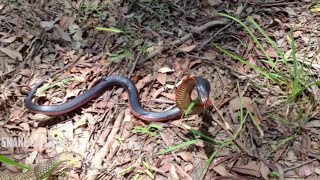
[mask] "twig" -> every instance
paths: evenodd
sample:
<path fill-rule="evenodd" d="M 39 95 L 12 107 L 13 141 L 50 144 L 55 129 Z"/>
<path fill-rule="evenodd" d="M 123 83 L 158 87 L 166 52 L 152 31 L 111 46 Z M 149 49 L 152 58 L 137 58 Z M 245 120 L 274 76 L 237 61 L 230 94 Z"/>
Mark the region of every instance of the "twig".
<path fill-rule="evenodd" d="M 296 165 L 285 169 L 284 168 L 283 172 L 286 172 L 300 167 L 313 162 L 314 161 L 318 160 L 317 159 L 313 159 L 311 160 L 310 160 L 301 164 Z"/>
<path fill-rule="evenodd" d="M 199 27 L 193 27 L 192 30 L 197 33 L 200 33 L 204 31 L 209 28 L 214 27 L 212 26 L 224 25 L 231 21 L 228 20 L 226 19 L 222 20 L 215 20 L 208 22 L 203 25 Z M 161 46 L 156 49 L 156 50 L 149 53 L 144 61 L 146 61 L 160 54 L 166 49 L 164 46 Z M 184 36 L 170 43 L 170 44 L 178 46 L 179 45 L 188 40 L 192 37 L 193 33 L 189 33 Z"/>
<path fill-rule="evenodd" d="M 279 6 L 290 5 L 299 4 L 302 2 L 287 2 L 280 0 L 282 1 L 275 2 L 271 2 L 255 3 L 250 3 L 249 1 L 249 4 L 254 5 L 256 5 L 262 7 L 268 7 Z"/>
<path fill-rule="evenodd" d="M 232 22 L 231 22 L 224 27 L 219 30 L 211 37 L 203 43 L 201 45 L 199 49 L 201 49 L 207 44 L 215 37 L 221 32 L 227 28 L 234 23 Z"/>
<path fill-rule="evenodd" d="M 130 71 L 128 75 L 129 79 L 131 77 L 136 67 L 138 61 L 139 61 L 141 53 L 141 51 L 140 51 L 136 58 Z"/>
<path fill-rule="evenodd" d="M 1 77 L 9 74 L 15 71 L 16 71 L 16 69 L 12 69 L 12 70 L 5 72 L 1 74 L 0 73 L 0 78 L 3 78 Z"/>

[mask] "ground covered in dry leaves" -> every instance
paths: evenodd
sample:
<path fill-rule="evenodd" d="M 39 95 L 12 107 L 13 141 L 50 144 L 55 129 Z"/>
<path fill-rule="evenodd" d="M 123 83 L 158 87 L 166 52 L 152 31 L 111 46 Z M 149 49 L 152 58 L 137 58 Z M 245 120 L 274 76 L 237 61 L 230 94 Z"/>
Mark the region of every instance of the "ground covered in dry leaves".
<path fill-rule="evenodd" d="M 17 1 L 0 1 L 0 137 L 24 137 L 28 142 L 28 147 L 10 147 L 0 146 L 0 153 L 25 164 L 34 164 L 65 150 L 73 150 L 83 155 L 82 166 L 71 168 L 67 174 L 70 179 L 298 179 L 319 179 L 320 172 L 319 155 L 320 128 L 319 99 L 320 90 L 318 86 L 320 65 L 319 54 L 319 19 L 311 1 L 232 1 L 198 0 L 138 1 L 49 1 Z M 211 97 L 215 105 L 202 115 L 192 115 L 168 122 L 152 123 L 143 122 L 131 115 L 127 101 L 128 95 L 122 88 L 114 88 L 92 102 L 73 112 L 59 117 L 49 117 L 29 112 L 24 105 L 25 98 L 33 85 L 46 77 L 50 77 L 44 89 L 38 95 L 37 101 L 44 104 L 54 104 L 64 102 L 91 88 L 99 78 L 113 74 L 121 74 L 131 78 L 138 88 L 143 106 L 149 110 L 160 111 L 173 107 L 175 86 L 188 76 L 197 75 L 209 80 L 211 84 Z M 292 58 L 285 62 L 281 61 L 282 56 L 254 26 L 249 23 L 248 16 L 253 18 L 288 57 L 294 53 L 297 61 Z M 264 48 L 264 52 L 241 24 L 217 13 L 222 12 L 238 18 L 251 29 Z M 246 64 L 217 47 L 228 50 L 251 64 Z M 2 165 L 1 171 L 17 171 L 17 168 Z M 291 29 L 294 35 L 290 39 Z"/>

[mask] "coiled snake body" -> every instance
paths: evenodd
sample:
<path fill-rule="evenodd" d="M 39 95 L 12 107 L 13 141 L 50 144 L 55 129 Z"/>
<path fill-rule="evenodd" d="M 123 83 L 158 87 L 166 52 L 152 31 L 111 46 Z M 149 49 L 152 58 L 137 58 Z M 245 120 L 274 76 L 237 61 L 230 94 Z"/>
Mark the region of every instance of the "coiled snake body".
<path fill-rule="evenodd" d="M 71 162 L 76 162 L 81 160 L 81 155 L 74 152 L 63 152 L 58 154 L 50 159 L 42 163 L 37 164 L 33 169 L 28 171 L 24 173 L 16 173 L 4 172 L 0 172 L 0 180 L 39 180 L 46 179 L 51 176 L 51 175 L 58 167 L 62 166 Z"/>

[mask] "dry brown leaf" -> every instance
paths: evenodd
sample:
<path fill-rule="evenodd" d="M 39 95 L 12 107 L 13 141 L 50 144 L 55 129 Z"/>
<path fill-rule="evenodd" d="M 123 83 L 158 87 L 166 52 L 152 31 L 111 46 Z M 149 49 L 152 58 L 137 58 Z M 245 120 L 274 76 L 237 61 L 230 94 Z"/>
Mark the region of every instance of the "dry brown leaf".
<path fill-rule="evenodd" d="M 174 70 L 168 67 L 163 67 L 159 69 L 158 72 L 163 73 L 174 72 Z"/>
<path fill-rule="evenodd" d="M 57 20 L 52 20 L 54 21 L 42 21 L 40 22 L 40 26 L 45 29 L 50 29 L 50 30 L 54 27 L 54 23 L 55 24 Z"/>
<path fill-rule="evenodd" d="M 220 0 L 207 0 L 208 4 L 212 6 L 217 6 L 221 4 L 223 2 Z"/>
<path fill-rule="evenodd" d="M 162 87 L 154 91 L 152 91 L 151 96 L 152 94 L 152 98 L 156 98 L 164 91 L 164 87 Z"/>
<path fill-rule="evenodd" d="M 3 126 L 8 129 L 18 129 L 20 131 L 24 131 L 24 129 L 18 126 L 14 125 L 7 124 Z"/>
<path fill-rule="evenodd" d="M 236 97 L 230 101 L 229 109 L 233 112 L 241 109 L 241 100 L 242 102 L 242 108 L 246 108 L 249 111 L 255 115 L 257 123 L 260 124 L 263 119 L 259 110 L 257 106 L 253 101 L 252 99 L 248 97 L 244 97 L 240 98 L 241 97 Z"/>
<path fill-rule="evenodd" d="M 225 167 L 219 164 L 219 165 L 213 167 L 212 169 L 219 174 L 219 175 L 224 176 L 234 177 L 234 175 L 229 172 Z"/>
<path fill-rule="evenodd" d="M 268 180 L 270 178 L 268 176 L 271 172 L 268 166 L 262 162 L 260 162 L 260 166 L 261 164 L 260 168 L 260 172 L 262 176 L 265 180 Z"/>
<path fill-rule="evenodd" d="M 17 38 L 17 36 L 14 36 L 6 38 L 2 38 L 1 37 L 0 42 L 6 43 L 10 43 L 14 42 Z"/>
<path fill-rule="evenodd" d="M 108 127 L 104 129 L 99 137 L 98 141 L 97 142 L 98 145 L 104 145 L 108 135 L 109 135 L 112 129 L 113 128 L 109 125 L 110 126 L 106 126 Z"/>
<path fill-rule="evenodd" d="M 190 59 L 186 58 L 182 59 L 178 58 L 178 60 L 177 58 L 174 64 L 175 64 L 175 71 L 177 72 L 177 76 L 184 74 L 188 69 L 190 61 Z"/>
<path fill-rule="evenodd" d="M 293 37 L 296 38 L 300 36 L 302 36 L 300 35 L 304 32 L 302 31 L 296 31 L 293 33 Z"/>
<path fill-rule="evenodd" d="M 67 99 L 77 96 L 79 94 L 81 94 L 79 93 L 83 90 L 79 89 L 75 89 L 75 90 L 72 89 L 68 90 L 67 88 L 66 92 L 66 96 L 65 94 L 64 98 L 67 102 Z"/>
<path fill-rule="evenodd" d="M 21 69 L 20 72 L 21 75 L 26 76 L 31 76 L 32 72 L 32 70 L 30 69 Z"/>
<path fill-rule="evenodd" d="M 107 101 L 103 100 L 104 101 L 100 101 L 93 104 L 92 107 L 100 109 L 103 109 L 112 107 L 114 104 L 114 102 Z M 128 98 L 126 91 L 125 93 L 121 94 L 121 98 L 125 100 L 129 99 Z"/>
<path fill-rule="evenodd" d="M 320 175 L 320 167 L 315 167 L 314 170 L 314 172 L 318 175 Z"/>
<path fill-rule="evenodd" d="M 209 60 L 215 60 L 217 57 L 217 53 L 215 52 L 205 52 L 204 55 L 204 57 L 208 59 Z"/>
<path fill-rule="evenodd" d="M 183 151 L 185 152 L 180 152 L 176 154 L 181 157 L 184 161 L 191 162 L 193 161 L 193 155 L 189 152 Z"/>
<path fill-rule="evenodd" d="M 46 121 L 51 119 L 52 117 L 47 115 L 41 114 L 35 114 L 33 115 L 32 115 L 31 119 L 35 120 L 36 121 L 41 121 L 39 122 L 43 121 Z"/>
<path fill-rule="evenodd" d="M 202 63 L 202 60 L 200 59 L 192 61 L 189 63 L 189 70 L 195 65 Z"/>
<path fill-rule="evenodd" d="M 260 164 L 255 161 L 252 161 L 248 163 L 249 164 L 238 166 L 240 165 L 235 165 L 232 169 L 233 171 L 238 172 L 243 174 L 257 177 L 261 177 L 260 170 Z"/>
<path fill-rule="evenodd" d="M 163 85 L 166 84 L 167 76 L 166 74 L 158 73 L 156 78 L 160 83 L 161 84 Z"/>
<path fill-rule="evenodd" d="M 194 50 L 197 46 L 195 45 L 189 45 L 191 46 L 181 47 L 180 46 L 179 51 L 186 52 L 190 52 Z"/>
<path fill-rule="evenodd" d="M 188 58 L 182 58 L 184 59 L 177 58 L 174 64 L 175 64 L 175 70 L 177 73 L 177 78 L 181 73 L 181 75 L 189 71 L 193 66 L 202 62 L 200 59 L 193 61 L 192 61 Z"/>
<path fill-rule="evenodd" d="M 11 111 L 11 112 L 9 116 L 10 121 L 15 122 L 13 121 L 20 120 L 21 120 L 21 118 L 24 113 L 25 112 L 19 109 L 18 109 Z"/>
<path fill-rule="evenodd" d="M 40 64 L 36 67 L 43 69 L 47 69 L 51 68 L 50 64 Z"/>
<path fill-rule="evenodd" d="M 30 138 L 29 136 L 29 140 L 30 146 L 33 146 L 35 150 L 40 151 L 38 152 L 43 152 L 45 150 L 45 146 L 48 140 L 47 139 L 47 132 L 46 128 L 39 127 L 38 129 L 33 129 Z"/>
<path fill-rule="evenodd" d="M 170 173 L 171 171 L 171 175 L 173 175 L 174 174 L 172 170 L 176 169 L 175 170 L 174 172 L 178 173 L 174 175 L 174 180 L 175 179 L 180 180 L 178 179 L 191 180 L 193 179 L 186 173 L 182 167 L 175 163 L 173 164 L 176 166 L 172 166 Z M 173 179 L 173 178 L 169 178 L 172 179 Z M 175 167 L 177 168 L 174 168 Z M 178 178 L 179 177 L 181 178 Z"/>
<path fill-rule="evenodd" d="M 153 79 L 152 78 L 151 74 L 149 74 L 143 78 L 139 81 L 138 82 L 137 84 L 136 82 L 136 86 L 139 92 L 143 87 L 145 87 L 146 84 L 151 83 L 149 82 Z"/>
<path fill-rule="evenodd" d="M 185 172 L 189 173 L 189 172 L 193 170 L 194 166 L 191 164 L 187 164 L 184 168 Z"/>
<path fill-rule="evenodd" d="M 34 163 L 35 162 L 38 155 L 39 154 L 38 151 L 35 151 L 31 152 L 27 158 L 25 160 L 25 164 L 29 164 L 29 165 Z"/>
<path fill-rule="evenodd" d="M 118 151 L 120 149 L 121 145 L 119 141 L 114 141 L 110 148 L 110 153 L 107 155 L 106 160 L 109 160 L 113 158 L 111 157 L 114 157 Z"/>
<path fill-rule="evenodd" d="M 59 22 L 59 25 L 62 29 L 66 30 L 69 26 L 71 24 L 74 22 L 74 18 L 69 16 L 62 16 Z"/>
<path fill-rule="evenodd" d="M 279 57 L 278 54 L 273 47 L 271 47 L 267 49 L 266 52 L 271 58 L 278 58 Z"/>
<path fill-rule="evenodd" d="M 293 151 L 291 150 L 287 152 L 286 160 L 293 162 L 296 162 L 298 158 L 297 157 Z"/>
<path fill-rule="evenodd" d="M 248 55 L 248 62 L 249 60 L 250 64 L 255 65 L 257 65 L 256 59 L 255 59 L 250 55 Z M 248 70 L 249 68 L 250 70 L 250 68 L 246 66 Z"/>
<path fill-rule="evenodd" d="M 301 149 L 300 149 L 302 154 L 307 154 L 307 153 L 309 150 L 310 145 L 311 141 L 310 134 L 308 131 L 308 130 L 303 129 L 301 135 Z"/>
<path fill-rule="evenodd" d="M 296 170 L 297 174 L 300 178 L 305 178 L 311 175 L 312 173 L 313 175 L 314 170 L 314 166 L 310 164 L 305 164 L 307 165 L 304 165 L 300 167 Z"/>
<path fill-rule="evenodd" d="M 72 42 L 71 38 L 68 33 L 65 32 L 62 28 L 57 25 L 55 25 L 53 29 L 53 34 L 52 32 L 53 38 L 53 39 L 62 40 L 64 40 L 68 42 Z"/>
<path fill-rule="evenodd" d="M 27 123 L 22 123 L 18 125 L 21 127 L 22 127 L 24 131 L 28 132 L 30 129 L 30 125 Z"/>
<path fill-rule="evenodd" d="M 1 51 L 13 59 L 16 60 L 22 61 L 22 54 L 19 52 L 15 50 L 10 49 L 8 48 L 0 47 L 0 51 Z"/>
<path fill-rule="evenodd" d="M 305 125 L 305 127 L 310 128 L 320 128 L 320 120 L 314 120 L 307 122 Z"/>

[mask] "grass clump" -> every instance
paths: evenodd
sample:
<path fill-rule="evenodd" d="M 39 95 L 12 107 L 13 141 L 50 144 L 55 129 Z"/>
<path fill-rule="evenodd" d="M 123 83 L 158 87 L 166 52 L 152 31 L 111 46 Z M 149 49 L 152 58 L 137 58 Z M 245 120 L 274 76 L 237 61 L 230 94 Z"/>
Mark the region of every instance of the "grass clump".
<path fill-rule="evenodd" d="M 277 54 L 279 58 L 271 58 L 262 43 L 252 29 L 250 29 L 248 25 L 236 18 L 229 15 L 220 13 L 221 16 L 229 18 L 236 22 L 240 24 L 249 35 L 252 40 L 263 54 L 265 59 L 259 61 L 264 63 L 264 66 L 260 66 L 256 65 L 234 53 L 227 50 L 217 44 L 213 44 L 217 49 L 234 59 L 244 64 L 255 71 L 259 75 L 261 75 L 270 80 L 272 84 L 278 85 L 281 89 L 287 96 L 288 102 L 294 102 L 298 100 L 305 90 L 314 85 L 319 84 L 319 81 L 314 81 L 307 77 L 311 76 L 310 69 L 309 65 L 299 62 L 296 55 L 296 49 L 295 40 L 293 36 L 293 31 L 292 27 L 289 36 L 289 43 L 291 50 L 286 52 L 280 49 L 276 42 L 269 37 L 263 28 L 255 21 L 253 17 L 249 16 L 247 19 L 251 24 L 257 32 L 259 32 L 266 41 L 273 48 Z"/>

